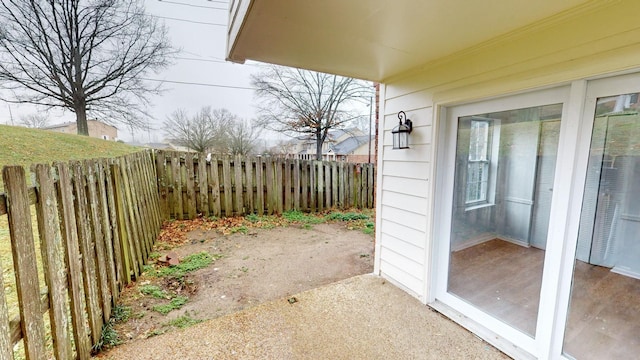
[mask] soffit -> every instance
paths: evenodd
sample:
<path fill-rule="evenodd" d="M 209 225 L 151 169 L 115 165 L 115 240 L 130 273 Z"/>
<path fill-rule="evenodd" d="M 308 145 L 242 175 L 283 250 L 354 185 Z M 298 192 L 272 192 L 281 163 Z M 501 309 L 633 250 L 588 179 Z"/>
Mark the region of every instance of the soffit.
<path fill-rule="evenodd" d="M 289 0 L 240 0 L 240 13 L 245 15 L 243 19 L 235 19 L 241 24 L 229 39 L 228 59 L 237 62 L 253 60 L 321 71 L 376 81 L 382 81 L 424 64 L 429 63 L 539 22 L 573 8 L 594 2 L 582 0 L 475 0 L 331 0 L 311 1 Z"/>

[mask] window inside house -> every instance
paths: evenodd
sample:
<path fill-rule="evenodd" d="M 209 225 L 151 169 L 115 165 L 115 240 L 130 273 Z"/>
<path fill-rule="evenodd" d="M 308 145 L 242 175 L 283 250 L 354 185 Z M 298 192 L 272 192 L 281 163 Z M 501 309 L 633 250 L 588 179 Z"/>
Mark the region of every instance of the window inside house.
<path fill-rule="evenodd" d="M 493 120 L 475 118 L 470 121 L 469 142 L 469 152 L 467 168 L 466 204 L 471 206 L 486 203 L 488 202 L 488 191 L 490 171 L 490 146 L 492 126 Z"/>
<path fill-rule="evenodd" d="M 562 104 L 556 104 L 469 115 L 458 117 L 450 240 L 449 267 L 447 292 L 531 336 L 535 334 L 552 193 L 558 145 Z"/>

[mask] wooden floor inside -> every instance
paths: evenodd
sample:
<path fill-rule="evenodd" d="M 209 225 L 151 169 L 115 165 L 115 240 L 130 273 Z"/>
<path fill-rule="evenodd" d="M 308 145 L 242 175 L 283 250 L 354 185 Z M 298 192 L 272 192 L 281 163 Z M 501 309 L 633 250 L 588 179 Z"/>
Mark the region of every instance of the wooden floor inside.
<path fill-rule="evenodd" d="M 544 255 L 544 251 L 533 248 L 527 248 L 498 239 L 494 239 L 450 254 L 449 291 L 459 297 L 521 331 L 534 336 L 538 310 Z M 640 280 L 613 273 L 609 269 L 576 261 L 575 275 L 564 346 L 565 352 L 576 359 L 640 359 Z"/>

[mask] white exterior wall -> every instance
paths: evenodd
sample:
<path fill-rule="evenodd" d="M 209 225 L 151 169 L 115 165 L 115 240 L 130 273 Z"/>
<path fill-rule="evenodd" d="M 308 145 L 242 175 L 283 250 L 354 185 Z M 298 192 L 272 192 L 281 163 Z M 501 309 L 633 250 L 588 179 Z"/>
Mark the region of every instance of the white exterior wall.
<path fill-rule="evenodd" d="M 433 238 L 434 196 L 439 192 L 433 186 L 437 167 L 436 158 L 439 141 L 438 120 L 447 106 L 465 103 L 548 87 L 568 84 L 575 80 L 600 78 L 619 73 L 640 71 L 640 24 L 636 14 L 640 13 L 640 2 L 639 1 L 595 2 L 578 13 L 560 14 L 544 22 L 507 35 L 425 66 L 426 70 L 418 70 L 388 81 L 381 88 L 381 114 L 379 155 L 376 249 L 375 271 L 426 303 L 431 301 L 430 284 L 431 255 L 433 251 Z M 402 109 L 414 123 L 414 130 L 410 136 L 410 150 L 391 150 L 391 129 L 398 123 L 397 114 Z"/>

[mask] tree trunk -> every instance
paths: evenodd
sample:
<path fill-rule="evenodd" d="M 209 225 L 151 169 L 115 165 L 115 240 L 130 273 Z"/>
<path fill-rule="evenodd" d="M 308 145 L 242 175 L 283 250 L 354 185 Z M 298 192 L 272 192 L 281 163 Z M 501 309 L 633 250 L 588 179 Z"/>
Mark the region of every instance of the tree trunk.
<path fill-rule="evenodd" d="M 322 147 L 323 143 L 322 134 L 319 132 L 317 132 L 316 135 L 316 160 L 322 160 Z"/>
<path fill-rule="evenodd" d="M 75 110 L 76 115 L 77 131 L 77 135 L 82 135 L 89 136 L 88 126 L 86 114 L 86 103 L 82 102 L 76 105 Z"/>

